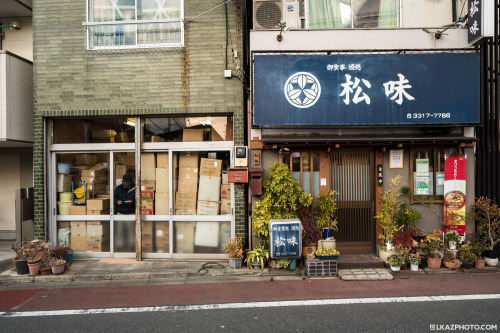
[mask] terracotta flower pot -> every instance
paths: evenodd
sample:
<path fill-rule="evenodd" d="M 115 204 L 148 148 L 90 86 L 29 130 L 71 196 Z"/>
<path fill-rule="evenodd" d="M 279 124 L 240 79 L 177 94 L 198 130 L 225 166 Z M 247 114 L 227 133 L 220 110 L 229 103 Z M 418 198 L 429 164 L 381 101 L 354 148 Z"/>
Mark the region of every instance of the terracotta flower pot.
<path fill-rule="evenodd" d="M 474 268 L 479 269 L 483 269 L 485 266 L 485 261 L 480 259 L 479 261 L 478 259 L 474 265 Z"/>
<path fill-rule="evenodd" d="M 442 259 L 440 258 L 437 259 L 428 257 L 427 260 L 427 267 L 431 269 L 439 269 L 441 267 L 441 263 Z"/>
<path fill-rule="evenodd" d="M 443 261 L 444 266 L 450 269 L 454 270 L 460 268 L 462 264 L 460 261 L 456 262 L 453 262 Z"/>
<path fill-rule="evenodd" d="M 28 262 L 29 274 L 29 275 L 33 276 L 38 274 L 40 269 L 40 261 L 36 261 L 38 262 Z"/>

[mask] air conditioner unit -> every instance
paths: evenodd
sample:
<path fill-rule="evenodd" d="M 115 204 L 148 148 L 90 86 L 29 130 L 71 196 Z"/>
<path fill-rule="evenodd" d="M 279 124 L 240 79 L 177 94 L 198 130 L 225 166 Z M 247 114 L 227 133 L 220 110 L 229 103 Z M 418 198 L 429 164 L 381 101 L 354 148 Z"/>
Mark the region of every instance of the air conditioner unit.
<path fill-rule="evenodd" d="M 254 0 L 253 13 L 253 29 L 279 29 L 278 22 L 282 21 L 286 23 L 287 27 L 292 28 L 300 28 L 299 5 L 299 1 L 295 0 Z"/>

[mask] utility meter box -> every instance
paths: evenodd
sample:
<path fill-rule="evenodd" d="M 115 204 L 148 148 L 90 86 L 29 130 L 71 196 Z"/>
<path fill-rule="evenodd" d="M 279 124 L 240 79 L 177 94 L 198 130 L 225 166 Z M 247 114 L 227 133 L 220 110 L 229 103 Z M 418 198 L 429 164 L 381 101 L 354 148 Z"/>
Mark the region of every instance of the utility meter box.
<path fill-rule="evenodd" d="M 246 146 L 235 146 L 234 165 L 236 167 L 247 167 L 248 165 L 248 150 Z"/>

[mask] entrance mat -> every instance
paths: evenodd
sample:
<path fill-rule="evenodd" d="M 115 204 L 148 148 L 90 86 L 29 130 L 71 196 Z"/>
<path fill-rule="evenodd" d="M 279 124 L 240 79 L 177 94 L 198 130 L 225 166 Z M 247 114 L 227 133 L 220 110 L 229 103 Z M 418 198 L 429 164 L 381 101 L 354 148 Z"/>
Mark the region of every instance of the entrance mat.
<path fill-rule="evenodd" d="M 337 260 L 338 270 L 344 269 L 367 268 L 384 268 L 385 263 L 379 257 L 372 254 L 355 254 L 349 255 L 351 254 L 343 255 L 341 254 Z"/>
<path fill-rule="evenodd" d="M 342 269 L 338 271 L 339 278 L 346 281 L 379 281 L 392 280 L 395 278 L 384 268 L 375 268 L 373 269 L 369 268 L 367 269 L 363 268 L 361 269 Z"/>

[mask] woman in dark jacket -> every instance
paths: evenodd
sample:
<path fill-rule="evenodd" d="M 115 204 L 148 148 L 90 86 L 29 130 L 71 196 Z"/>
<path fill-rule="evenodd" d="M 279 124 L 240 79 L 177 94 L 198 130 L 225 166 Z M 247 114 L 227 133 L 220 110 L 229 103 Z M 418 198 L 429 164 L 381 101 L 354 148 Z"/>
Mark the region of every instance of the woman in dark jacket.
<path fill-rule="evenodd" d="M 122 183 L 115 188 L 114 193 L 114 201 L 116 212 L 119 214 L 131 214 L 135 213 L 135 185 L 130 174 L 125 174 L 123 177 Z"/>

